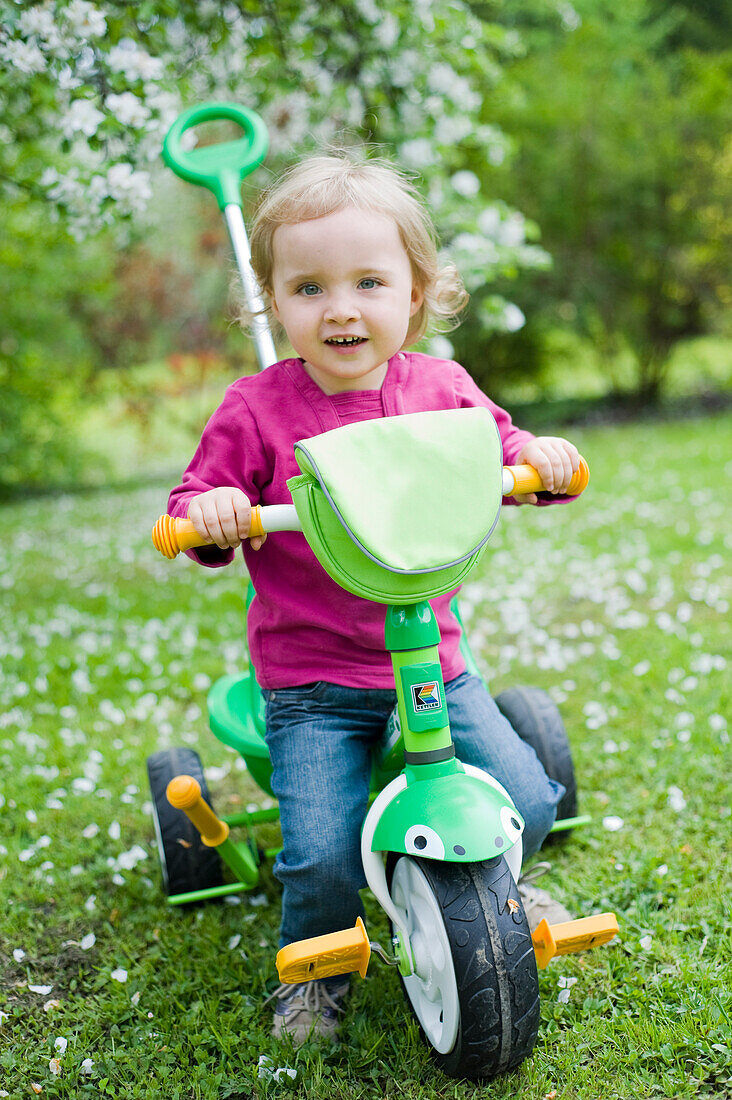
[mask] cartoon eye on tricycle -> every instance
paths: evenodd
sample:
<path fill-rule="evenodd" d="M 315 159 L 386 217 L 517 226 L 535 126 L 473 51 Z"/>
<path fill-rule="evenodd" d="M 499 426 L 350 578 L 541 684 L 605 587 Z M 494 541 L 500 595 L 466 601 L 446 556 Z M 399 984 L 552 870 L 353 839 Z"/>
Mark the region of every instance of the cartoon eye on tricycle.
<path fill-rule="evenodd" d="M 481 560 L 499 518 L 502 498 L 543 489 L 541 478 L 530 466 L 503 466 L 500 437 L 489 409 L 476 407 L 414 413 L 352 423 L 294 444 L 300 474 L 287 480 L 291 501 L 253 508 L 251 535 L 300 531 L 325 572 L 344 590 L 385 607 L 384 646 L 391 656 L 397 707 L 372 758 L 371 803 L 361 830 L 361 855 L 366 882 L 390 921 L 393 936 L 386 948 L 370 941 L 363 924 L 282 947 L 276 959 L 282 983 L 300 983 L 357 971 L 364 977 L 372 952 L 399 971 L 409 1002 L 442 1070 L 455 1077 L 489 1077 L 517 1066 L 533 1049 L 539 1025 L 539 968 L 553 957 L 608 942 L 618 930 L 610 913 L 553 925 L 544 922 L 531 934 L 517 885 L 521 871 L 523 819 L 504 786 L 482 769 L 459 761 L 452 738 L 438 645 L 441 635 L 429 601 L 457 589 Z M 250 835 L 257 822 L 277 818 L 277 808 L 217 817 L 211 806 L 199 758 L 191 749 L 169 749 L 150 757 L 148 767 L 164 882 L 171 904 L 184 904 L 255 886 L 262 855 Z M 240 179 L 262 159 L 266 145 L 261 120 L 242 108 L 216 105 L 185 113 L 173 127 L 166 146 L 168 163 L 183 177 L 211 188 L 224 208 L 253 314 L 262 310 L 247 261 L 248 249 L 238 195 Z M 496 700 L 518 734 L 530 742 L 547 772 L 567 788 L 556 828 L 567 829 L 578 823 L 572 762 L 564 726 L 551 698 L 535 689 L 514 688 Z M 208 695 L 210 726 L 218 738 L 241 753 L 253 778 L 269 795 L 271 772 L 260 691 L 252 672 L 219 680 Z M 183 153 L 179 141 L 185 129 L 216 117 L 234 119 L 245 129 L 242 141 Z M 205 542 L 190 521 L 162 516 L 153 529 L 153 544 L 168 558 Z M 261 321 L 256 341 L 262 367 L 274 359 L 274 349 Z M 585 489 L 590 475 L 583 460 L 568 490 L 574 496 Z M 231 826 L 245 826 L 246 840 L 232 840 Z M 425 500 L 441 502 L 438 510 L 422 507 Z M 222 863 L 235 880 L 223 883 Z"/>

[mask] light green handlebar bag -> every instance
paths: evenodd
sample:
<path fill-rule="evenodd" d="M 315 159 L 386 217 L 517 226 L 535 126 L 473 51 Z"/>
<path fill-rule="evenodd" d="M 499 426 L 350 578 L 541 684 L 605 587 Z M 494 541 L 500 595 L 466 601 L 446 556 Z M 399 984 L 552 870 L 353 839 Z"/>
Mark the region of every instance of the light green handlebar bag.
<path fill-rule="evenodd" d="M 478 561 L 499 517 L 502 494 L 502 445 L 495 420 L 485 407 L 417 413 L 358 422 L 294 444 L 301 475 L 287 481 L 306 539 L 326 572 L 347 591 L 376 602 L 390 604 L 417 603 L 457 588 Z"/>

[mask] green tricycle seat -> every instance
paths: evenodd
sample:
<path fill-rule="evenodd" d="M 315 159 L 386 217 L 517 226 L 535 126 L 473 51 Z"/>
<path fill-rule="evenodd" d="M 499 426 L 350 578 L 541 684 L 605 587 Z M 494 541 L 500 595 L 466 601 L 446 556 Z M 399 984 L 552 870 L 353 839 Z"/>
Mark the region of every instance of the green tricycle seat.
<path fill-rule="evenodd" d="M 248 673 L 244 675 L 228 675 L 216 681 L 209 692 L 207 700 L 210 728 L 218 739 L 238 751 L 242 756 L 252 777 L 263 790 L 272 795 L 270 780 L 272 768 L 264 735 L 265 726 L 263 701 L 259 687 L 254 676 Z"/>

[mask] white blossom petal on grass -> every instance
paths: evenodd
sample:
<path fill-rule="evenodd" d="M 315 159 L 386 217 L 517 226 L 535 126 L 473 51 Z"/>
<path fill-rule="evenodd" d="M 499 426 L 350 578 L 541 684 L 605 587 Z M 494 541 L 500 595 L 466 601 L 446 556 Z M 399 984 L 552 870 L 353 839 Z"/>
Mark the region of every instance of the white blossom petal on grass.
<path fill-rule="evenodd" d="M 268 902 L 267 896 L 264 894 L 259 894 L 249 898 L 249 904 L 255 907 L 267 906 Z"/>
<path fill-rule="evenodd" d="M 45 1002 L 43 1006 L 43 1010 L 47 1013 L 55 1009 L 59 1008 L 61 1003 L 59 999 L 54 998 Z"/>
<path fill-rule="evenodd" d="M 96 943 L 96 938 L 94 933 L 89 933 L 83 937 L 79 945 L 83 951 L 87 951 L 91 949 Z"/>
<path fill-rule="evenodd" d="M 559 979 L 558 983 L 560 990 L 557 999 L 559 1003 L 568 1003 L 572 986 L 577 983 L 577 978 L 573 977 L 569 977 L 562 975 Z"/>
<path fill-rule="evenodd" d="M 49 1060 L 49 1069 L 51 1073 L 55 1076 L 60 1076 L 62 1072 L 62 1068 L 60 1058 L 56 1057 Z"/>
<path fill-rule="evenodd" d="M 614 815 L 608 815 L 603 818 L 602 823 L 605 829 L 612 832 L 618 831 L 624 827 L 624 821 L 621 817 Z"/>
<path fill-rule="evenodd" d="M 238 946 L 241 941 L 241 934 L 236 934 L 231 936 L 228 942 L 228 946 L 229 950 L 233 950 Z"/>
<path fill-rule="evenodd" d="M 64 1054 L 67 1048 L 68 1044 L 68 1039 L 62 1036 L 58 1036 L 54 1043 L 54 1048 L 58 1051 L 60 1055 Z"/>
<path fill-rule="evenodd" d="M 90 895 L 85 902 L 84 905 L 85 910 L 89 912 L 96 910 L 96 895 Z"/>
<path fill-rule="evenodd" d="M 52 985 L 37 985 L 29 984 L 28 988 L 30 992 L 32 992 L 41 995 L 46 996 L 52 991 L 53 987 Z"/>
<path fill-rule="evenodd" d="M 687 803 L 682 791 L 678 786 L 673 785 L 668 788 L 668 804 L 671 809 L 678 813 L 682 811 L 686 808 Z"/>
<path fill-rule="evenodd" d="M 668 872 L 668 867 L 665 863 L 656 868 L 655 873 L 658 877 L 664 877 Z"/>
<path fill-rule="evenodd" d="M 114 980 L 121 983 L 125 983 L 128 979 L 128 973 L 126 969 L 120 967 L 111 972 L 110 977 Z"/>
<path fill-rule="evenodd" d="M 82 836 L 86 839 L 91 839 L 95 837 L 99 832 L 99 826 L 95 823 L 91 823 L 82 830 Z"/>
<path fill-rule="evenodd" d="M 121 827 L 118 821 L 113 821 L 110 825 L 107 831 L 110 839 L 117 840 L 121 837 Z"/>
<path fill-rule="evenodd" d="M 13 957 L 16 963 L 20 963 L 26 956 L 25 950 L 19 948 L 13 949 Z"/>
<path fill-rule="evenodd" d="M 110 865 L 113 866 L 116 871 L 133 869 L 137 864 L 148 858 L 148 854 L 141 846 L 136 844 L 132 848 L 116 857 L 116 859 L 110 861 Z"/>
<path fill-rule="evenodd" d="M 653 941 L 653 937 L 651 934 L 646 934 L 641 938 L 639 942 L 641 947 L 646 951 L 650 950 Z"/>
<path fill-rule="evenodd" d="M 93 1066 L 94 1064 L 92 1058 L 87 1058 L 82 1061 L 80 1068 L 80 1072 L 86 1075 L 90 1075 L 93 1071 Z"/>
<path fill-rule="evenodd" d="M 279 1082 L 281 1077 L 287 1076 L 293 1080 L 297 1079 L 297 1070 L 286 1066 L 274 1068 L 274 1064 L 272 1059 L 265 1055 L 260 1055 L 258 1062 L 258 1069 L 257 1076 L 261 1079 Z"/>

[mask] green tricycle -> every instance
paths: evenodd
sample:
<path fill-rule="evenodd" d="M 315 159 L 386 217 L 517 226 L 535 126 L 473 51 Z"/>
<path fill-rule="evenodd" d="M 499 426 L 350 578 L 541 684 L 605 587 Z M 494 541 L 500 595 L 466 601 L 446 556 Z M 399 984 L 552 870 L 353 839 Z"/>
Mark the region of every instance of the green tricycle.
<path fill-rule="evenodd" d="M 540 477 L 530 466 L 503 467 L 499 432 L 488 409 L 469 408 L 412 414 L 356 423 L 295 444 L 299 475 L 288 481 L 292 502 L 253 508 L 251 535 L 300 530 L 325 571 L 348 592 L 385 605 L 385 648 L 391 655 L 398 704 L 372 757 L 371 803 L 362 827 L 361 854 L 367 884 L 391 922 L 392 938 L 386 948 L 370 941 L 360 917 L 354 928 L 288 945 L 277 954 L 280 981 L 295 983 L 358 971 L 364 977 L 372 953 L 398 969 L 411 1007 L 440 1067 L 451 1077 L 486 1078 L 516 1067 L 534 1047 L 540 1018 L 538 972 L 554 956 L 606 942 L 618 931 L 613 913 L 550 926 L 545 921 L 531 934 L 516 884 L 521 873 L 523 820 L 504 787 L 485 771 L 458 761 L 452 740 L 438 651 L 439 631 L 429 600 L 459 587 L 481 559 L 498 520 L 503 497 L 542 489 Z M 152 755 L 148 768 L 165 889 L 172 904 L 188 904 L 256 886 L 262 857 L 253 835 L 258 823 L 277 819 L 277 807 L 252 810 L 220 818 L 213 812 L 199 757 L 193 750 L 171 748 Z M 165 144 L 165 160 L 181 177 L 213 189 L 225 213 L 252 313 L 262 311 L 251 270 L 239 195 L 240 180 L 266 153 L 266 130 L 257 115 L 236 105 L 215 104 L 186 111 L 172 127 Z M 535 688 L 512 688 L 495 700 L 518 734 L 532 745 L 549 775 L 566 787 L 555 831 L 579 825 L 571 753 L 561 717 L 549 696 Z M 252 671 L 215 682 L 207 701 L 213 734 L 241 754 L 254 781 L 271 796 L 262 696 Z M 153 543 L 167 558 L 204 543 L 189 521 L 162 516 L 153 529 Z M 245 130 L 240 140 L 184 152 L 182 133 L 201 122 L 223 119 L 235 121 Z M 261 318 L 254 338 L 262 368 L 276 360 L 271 338 Z M 449 502 L 449 522 L 436 526 L 433 511 L 419 506 L 424 499 Z M 584 460 L 568 492 L 575 495 L 586 487 L 589 475 Z M 468 668 L 477 671 L 466 641 L 462 642 Z M 242 826 L 245 838 L 234 842 L 229 830 Z"/>

